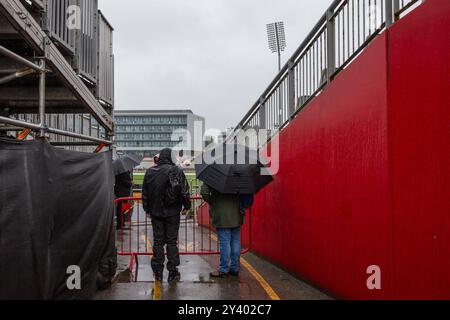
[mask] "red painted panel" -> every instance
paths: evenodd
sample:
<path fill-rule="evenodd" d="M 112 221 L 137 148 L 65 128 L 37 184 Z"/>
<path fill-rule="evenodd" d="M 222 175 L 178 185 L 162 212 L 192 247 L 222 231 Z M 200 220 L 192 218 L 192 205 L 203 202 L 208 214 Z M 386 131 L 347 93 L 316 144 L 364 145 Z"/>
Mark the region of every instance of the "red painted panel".
<path fill-rule="evenodd" d="M 392 174 L 395 250 L 395 277 L 396 297 L 405 299 L 426 298 L 450 299 L 450 140 L 450 0 L 428 0 L 417 10 L 391 28 L 389 58 L 391 64 L 389 85 L 390 135 L 392 159 Z"/>
<path fill-rule="evenodd" d="M 342 297 L 355 298 L 392 298 L 392 235 L 388 193 L 386 58 L 386 39 L 383 34 L 369 48 L 293 121 L 280 135 L 280 170 L 273 183 L 257 198 L 256 207 L 265 209 L 263 213 L 258 212 L 254 215 L 264 220 L 253 223 L 254 238 L 266 244 L 257 243 L 258 251 L 287 269 Z M 371 291 L 366 288 L 367 267 L 374 264 L 381 266 L 383 273 L 382 291 Z"/>
<path fill-rule="evenodd" d="M 266 221 L 265 212 L 266 214 L 265 206 L 266 206 L 264 201 L 256 201 L 252 209 L 251 214 L 252 215 L 250 223 L 251 223 L 251 249 L 258 254 L 264 256 L 266 255 Z M 259 199 L 264 199 L 266 193 L 263 189 L 258 195 Z"/>
<path fill-rule="evenodd" d="M 420 7 L 394 25 L 391 30 L 377 39 L 318 97 L 280 134 L 280 170 L 273 183 L 257 196 L 252 224 L 253 246 L 256 251 L 289 270 L 344 298 L 364 299 L 381 298 L 450 298 L 450 172 L 449 168 L 450 114 L 450 2 L 446 0 L 428 0 Z M 371 291 L 366 288 L 366 268 L 373 264 L 380 266 L 382 273 L 382 291 Z"/>
<path fill-rule="evenodd" d="M 209 207 L 207 203 L 203 203 L 198 209 L 197 217 L 198 223 L 201 226 L 206 227 L 210 227 L 211 225 L 209 210 Z"/>

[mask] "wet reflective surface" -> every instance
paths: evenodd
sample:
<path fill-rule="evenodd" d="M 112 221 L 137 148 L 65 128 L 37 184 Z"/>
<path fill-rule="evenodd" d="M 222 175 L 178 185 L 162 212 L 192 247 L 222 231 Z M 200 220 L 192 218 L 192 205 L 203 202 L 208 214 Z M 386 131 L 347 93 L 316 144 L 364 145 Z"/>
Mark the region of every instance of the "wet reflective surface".
<path fill-rule="evenodd" d="M 153 300 L 158 299 L 169 300 L 267 300 L 276 298 L 285 299 L 331 299 L 327 295 L 299 280 L 268 262 L 251 254 L 246 254 L 242 256 L 243 261 L 239 277 L 229 277 L 225 279 L 211 279 L 209 273 L 218 269 L 219 256 L 215 255 L 182 255 L 179 270 L 181 274 L 181 282 L 172 285 L 167 282 L 168 272 L 165 270 L 163 282 L 159 284 L 154 284 L 150 261 L 151 257 L 143 255 L 138 257 L 138 269 L 135 262 L 132 274 L 129 270 L 130 256 L 118 256 L 118 275 L 111 288 L 97 293 L 96 300 Z M 125 230 L 117 233 L 117 246 L 120 252 L 152 252 L 152 236 L 151 223 L 146 218 L 141 206 L 137 204 L 131 222 L 127 224 Z M 180 253 L 186 253 L 197 251 L 217 251 L 217 246 L 216 238 L 209 228 L 200 227 L 192 216 L 183 220 L 180 229 Z"/>
<path fill-rule="evenodd" d="M 182 275 L 181 282 L 174 284 L 167 284 L 168 271 L 164 272 L 164 280 L 160 288 L 160 299 L 167 300 L 261 300 L 269 300 L 270 297 L 257 279 L 243 266 L 239 278 L 231 277 L 227 279 L 211 279 L 208 273 L 218 268 L 218 256 L 183 256 L 181 260 L 180 271 Z M 244 257 L 268 283 L 281 299 L 299 299 L 303 300 L 312 299 L 330 299 L 327 295 L 297 279 L 269 263 L 251 254 L 246 254 Z M 124 270 L 111 288 L 98 293 L 96 299 L 103 300 L 154 300 L 154 289 L 153 274 L 151 270 L 149 257 L 141 257 L 139 262 L 138 283 L 130 280 L 135 277 Z M 120 267 L 125 270 L 128 266 L 128 257 L 120 257 Z"/>

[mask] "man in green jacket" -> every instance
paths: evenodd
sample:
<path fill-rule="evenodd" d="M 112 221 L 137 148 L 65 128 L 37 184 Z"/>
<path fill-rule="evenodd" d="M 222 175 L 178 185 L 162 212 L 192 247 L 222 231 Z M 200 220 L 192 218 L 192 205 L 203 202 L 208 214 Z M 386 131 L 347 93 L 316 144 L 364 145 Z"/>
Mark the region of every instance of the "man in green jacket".
<path fill-rule="evenodd" d="M 241 244 L 240 240 L 241 228 L 244 222 L 244 214 L 241 213 L 241 201 L 239 195 L 221 194 L 204 183 L 201 188 L 201 194 L 203 198 L 210 206 L 210 213 L 212 224 L 217 230 L 220 248 L 220 267 L 218 271 L 210 273 L 211 277 L 220 278 L 225 278 L 229 275 L 234 276 L 239 276 Z"/>

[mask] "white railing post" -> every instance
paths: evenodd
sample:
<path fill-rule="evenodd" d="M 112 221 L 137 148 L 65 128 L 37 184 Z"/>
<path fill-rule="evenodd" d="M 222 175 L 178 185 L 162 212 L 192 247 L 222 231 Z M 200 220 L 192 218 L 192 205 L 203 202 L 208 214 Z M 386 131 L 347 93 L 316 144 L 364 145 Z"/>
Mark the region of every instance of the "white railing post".
<path fill-rule="evenodd" d="M 394 22 L 394 18 L 393 1 L 391 0 L 385 0 L 385 6 L 386 24 L 386 28 L 389 28 Z"/>
<path fill-rule="evenodd" d="M 335 25 L 333 16 L 335 12 L 328 10 L 326 15 L 327 17 L 326 27 L 327 29 L 327 53 L 326 51 L 327 57 L 327 83 L 329 84 L 331 81 L 336 69 L 335 46 Z"/>
<path fill-rule="evenodd" d="M 291 59 L 288 63 L 289 68 L 288 73 L 288 119 L 291 119 L 295 112 L 296 97 L 295 90 L 295 64 Z"/>
<path fill-rule="evenodd" d="M 260 101 L 259 118 L 259 129 L 266 129 L 266 114 L 265 99 L 264 97 L 260 97 Z"/>

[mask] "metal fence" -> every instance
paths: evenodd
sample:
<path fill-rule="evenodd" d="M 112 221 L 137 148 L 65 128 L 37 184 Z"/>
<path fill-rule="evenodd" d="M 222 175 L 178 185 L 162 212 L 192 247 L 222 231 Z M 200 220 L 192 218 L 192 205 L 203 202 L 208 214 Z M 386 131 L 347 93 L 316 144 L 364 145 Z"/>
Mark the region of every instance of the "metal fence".
<path fill-rule="evenodd" d="M 16 46 L 17 53 L 0 44 L 0 54 L 8 59 L 27 67 L 24 71 L 12 73 L 0 79 L 0 85 L 34 73 L 38 73 L 38 113 L 32 121 L 14 118 L 9 109 L 0 116 L 0 130 L 2 134 L 20 133 L 16 137 L 21 141 L 31 132 L 38 132 L 38 137 L 48 137 L 63 136 L 67 138 L 63 141 L 52 141 L 53 144 L 58 144 L 62 146 L 97 146 L 95 152 L 99 152 L 103 147 L 113 145 L 110 139 L 113 128 L 111 116 L 111 110 L 105 110 L 92 95 L 94 82 L 87 86 L 87 82 L 81 80 L 79 75 L 85 75 L 84 80 L 88 80 L 89 76 L 95 78 L 97 70 L 98 25 L 96 19 L 98 15 L 97 0 L 31 0 L 27 1 L 11 0 L 0 0 L 1 11 L 13 28 L 23 34 L 25 39 L 36 51 L 31 58 L 23 45 Z M 83 114 L 62 116 L 49 116 L 46 106 L 46 84 L 47 74 L 50 70 L 61 76 L 65 84 L 93 116 L 90 120 L 83 118 Z M 71 47 L 69 34 L 72 27 L 79 30 L 78 34 L 89 36 L 89 41 L 81 43 L 75 41 L 75 54 L 68 54 L 63 47 L 67 43 L 67 50 Z M 67 60 L 73 60 L 80 65 L 78 76 Z M 71 21 L 69 17 L 74 11 L 75 15 L 81 18 L 81 27 L 79 24 L 80 20 Z M 84 52 L 85 60 L 75 59 L 80 52 Z M 64 110 L 58 108 L 57 113 L 64 114 Z M 52 87 L 56 84 L 51 77 Z M 89 131 L 89 136 L 83 133 Z M 38 59 L 39 63 L 32 61 Z"/>
<path fill-rule="evenodd" d="M 423 1 L 415 0 L 335 0 L 323 15 L 313 29 L 274 79 L 227 139 L 233 139 L 243 130 L 253 129 L 258 130 L 265 129 L 270 131 L 269 138 L 285 127 L 293 117 L 327 86 L 336 76 L 342 70 L 363 51 L 371 41 L 393 23 L 418 6 Z M 259 144 L 252 147 L 260 147 L 268 141 L 259 141 Z"/>
<path fill-rule="evenodd" d="M 70 55 L 74 57 L 72 64 L 75 70 L 81 75 L 92 83 L 96 83 L 97 78 L 98 56 L 98 42 L 99 38 L 98 31 L 98 0 L 46 0 L 46 28 L 49 35 L 54 41 L 58 42 L 60 48 Z M 69 28 L 68 23 L 72 18 L 68 17 L 78 18 L 80 23 L 73 28 Z M 79 16 L 70 10 L 71 6 L 79 7 Z"/>
<path fill-rule="evenodd" d="M 45 121 L 49 127 L 96 138 L 104 138 L 101 133 L 98 124 L 92 116 L 88 114 L 45 114 Z M 69 137 L 58 134 L 50 133 L 49 136 L 49 141 L 56 146 L 64 146 L 68 150 L 83 152 L 91 152 L 95 150 L 96 144 L 89 145 L 83 144 L 79 144 L 80 140 L 74 137 Z M 38 124 L 39 122 L 39 114 L 18 114 L 13 116 L 17 120 Z M 20 132 L 22 129 L 17 127 L 10 131 Z M 0 132 L 2 128 L 0 125 Z"/>
<path fill-rule="evenodd" d="M 46 21 L 46 29 L 53 40 L 59 43 L 59 47 L 63 49 L 68 53 L 73 55 L 75 52 L 75 34 L 74 30 L 70 30 L 67 25 L 68 20 L 67 19 L 68 10 L 69 6 L 73 3 L 73 0 L 45 0 Z"/>
<path fill-rule="evenodd" d="M 112 27 L 101 12 L 99 12 L 98 24 L 99 28 L 98 51 L 98 77 L 96 94 L 98 99 L 110 105 L 114 105 L 114 66 L 113 43 L 113 29 Z"/>
<path fill-rule="evenodd" d="M 76 45 L 75 47 L 76 57 L 74 66 L 78 73 L 86 78 L 95 84 L 97 80 L 97 71 L 98 63 L 97 59 L 98 41 L 98 0 L 78 0 L 77 2 L 81 10 L 81 28 L 76 31 Z"/>
<path fill-rule="evenodd" d="M 119 213 L 119 221 L 117 222 L 121 227 L 116 233 L 116 244 L 119 256 L 127 256 L 130 258 L 129 271 L 135 270 L 135 281 L 138 281 L 139 261 L 139 257 L 153 255 L 153 233 L 151 217 L 145 213 L 142 203 L 142 198 L 138 197 L 117 198 L 114 203 Z M 220 254 L 220 250 L 215 228 L 212 225 L 209 212 L 209 208 L 203 201 L 201 197 L 191 196 L 192 207 L 189 213 L 181 218 L 177 243 L 180 255 L 216 255 Z M 242 228 L 241 233 L 242 243 L 247 244 L 242 247 L 241 254 L 248 253 L 250 250 L 252 237 L 251 232 L 251 211 L 246 214 L 247 226 Z"/>

